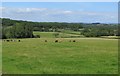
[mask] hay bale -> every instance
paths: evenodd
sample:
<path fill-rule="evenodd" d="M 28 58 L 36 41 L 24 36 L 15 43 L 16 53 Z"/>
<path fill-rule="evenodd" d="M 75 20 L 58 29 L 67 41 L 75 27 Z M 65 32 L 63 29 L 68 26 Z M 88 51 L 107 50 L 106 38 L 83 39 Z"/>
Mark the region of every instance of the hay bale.
<path fill-rule="evenodd" d="M 55 40 L 55 43 L 59 41 L 57 40 Z"/>
<path fill-rule="evenodd" d="M 8 42 L 11 40 L 6 40 Z"/>
<path fill-rule="evenodd" d="M 76 42 L 74 39 L 73 42 Z"/>
<path fill-rule="evenodd" d="M 20 40 L 17 41 L 20 42 Z"/>
<path fill-rule="evenodd" d="M 47 40 L 44 41 L 47 42 Z"/>

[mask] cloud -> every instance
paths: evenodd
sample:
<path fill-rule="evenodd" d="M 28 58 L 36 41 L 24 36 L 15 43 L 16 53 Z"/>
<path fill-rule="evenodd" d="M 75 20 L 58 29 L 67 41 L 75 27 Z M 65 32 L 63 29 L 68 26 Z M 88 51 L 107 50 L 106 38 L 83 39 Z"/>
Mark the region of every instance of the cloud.
<path fill-rule="evenodd" d="M 62 13 L 67 14 L 72 14 L 74 12 L 70 11 L 65 11 Z"/>
<path fill-rule="evenodd" d="M 5 8 L 6 7 L 0 7 L 0 11 L 3 11 Z"/>
<path fill-rule="evenodd" d="M 48 9 L 46 8 L 18 8 L 18 12 L 21 12 L 19 13 L 24 12 L 33 12 L 44 11 Z"/>
<path fill-rule="evenodd" d="M 42 22 L 99 22 L 97 21 L 104 23 L 116 23 L 118 19 L 117 14 L 117 12 L 95 12 L 85 11 L 81 11 L 65 10 L 56 9 L 40 8 L 16 8 L 4 7 L 0 7 L 0 10 L 2 10 L 2 17 L 14 19 L 21 20 L 35 21 Z"/>

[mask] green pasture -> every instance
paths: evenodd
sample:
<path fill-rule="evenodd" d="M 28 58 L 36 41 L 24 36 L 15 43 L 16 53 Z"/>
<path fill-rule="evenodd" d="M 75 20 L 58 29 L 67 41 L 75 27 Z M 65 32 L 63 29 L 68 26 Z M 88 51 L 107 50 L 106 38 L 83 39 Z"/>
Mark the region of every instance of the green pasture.
<path fill-rule="evenodd" d="M 2 40 L 0 40 L 0 75 L 2 72 Z"/>
<path fill-rule="evenodd" d="M 34 35 L 40 35 L 41 38 L 55 38 L 54 33 L 56 32 L 33 32 Z"/>
<path fill-rule="evenodd" d="M 73 38 L 85 37 L 82 35 L 80 35 L 80 32 L 71 31 L 67 30 L 69 31 L 60 32 L 58 37 L 61 38 L 72 38 L 75 37 Z M 33 33 L 34 35 L 38 35 L 42 38 L 55 38 L 55 35 L 54 34 L 59 32 L 44 32 L 34 31 Z"/>
<path fill-rule="evenodd" d="M 41 38 L 25 39 L 21 39 L 20 38 L 21 42 L 4 42 L 3 40 L 3 47 L 2 45 L 3 53 L 3 73 L 12 74 L 117 74 L 118 72 L 118 40 L 116 39 L 111 39 L 93 38 L 53 38 L 51 37 L 52 33 L 47 34 L 39 33 L 41 36 Z M 76 42 L 70 42 L 70 40 L 76 40 Z M 61 41 L 56 43 L 55 43 L 55 40 Z M 47 36 L 48 38 L 43 38 L 46 37 Z M 34 33 L 37 34 L 37 32 Z M 47 40 L 47 42 L 44 41 Z"/>

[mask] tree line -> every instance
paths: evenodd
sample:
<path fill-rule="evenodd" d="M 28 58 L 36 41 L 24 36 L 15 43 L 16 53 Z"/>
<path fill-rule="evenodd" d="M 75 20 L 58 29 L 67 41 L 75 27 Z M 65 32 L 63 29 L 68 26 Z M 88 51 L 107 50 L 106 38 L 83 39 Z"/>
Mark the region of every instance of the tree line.
<path fill-rule="evenodd" d="M 2 38 L 29 38 L 38 37 L 40 36 L 35 36 L 33 35 L 33 31 L 48 32 L 61 32 L 61 30 L 70 30 L 79 32 L 86 37 L 93 37 L 108 36 L 119 36 L 120 34 L 119 35 L 118 25 L 116 24 L 108 24 L 92 23 L 87 23 L 89 24 L 83 23 L 70 23 L 60 22 L 62 23 L 58 22 L 35 22 L 27 21 L 17 20 L 13 20 L 5 18 L 0 18 L 0 25 L 3 27 L 0 27 L 2 30 Z"/>
<path fill-rule="evenodd" d="M 81 34 L 87 37 L 95 37 L 108 36 L 120 36 L 120 32 L 119 28 L 117 24 L 108 24 L 110 25 L 106 24 L 100 24 L 96 25 L 91 25 L 84 27 L 84 30 L 82 30 Z"/>

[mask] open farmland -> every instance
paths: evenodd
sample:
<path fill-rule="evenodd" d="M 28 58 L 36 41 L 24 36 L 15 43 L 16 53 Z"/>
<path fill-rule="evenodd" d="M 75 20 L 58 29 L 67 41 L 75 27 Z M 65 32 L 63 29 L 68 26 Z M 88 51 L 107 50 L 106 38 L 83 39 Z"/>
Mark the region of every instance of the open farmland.
<path fill-rule="evenodd" d="M 59 76 L 57 75 L 72 76 L 76 75 L 85 76 L 98 76 L 102 75 L 107 76 L 111 76 L 118 75 L 120 67 L 117 65 L 120 65 L 120 61 L 118 56 L 119 52 L 118 53 L 119 48 L 118 41 L 120 38 L 120 25 L 118 20 L 119 16 L 118 9 L 118 2 L 110 2 L 106 1 L 102 2 L 93 2 L 87 1 L 83 2 L 77 0 L 68 2 L 70 0 L 62 1 L 54 1 L 48 0 L 35 2 L 31 0 L 29 3 L 29 1 L 21 2 L 22 1 L 15 2 L 3 1 L 0 8 L 2 16 L 0 18 L 0 44 L 0 58 L 0 75 L 1 73 L 5 76 L 18 76 L 27 75 L 27 76 L 31 75 L 36 76 L 43 75 L 47 76 L 52 75 Z"/>
<path fill-rule="evenodd" d="M 80 35 L 80 32 L 71 31 L 67 30 L 68 31 L 60 32 L 58 36 L 60 38 L 70 38 L 75 37 L 73 38 L 85 37 L 82 35 Z M 55 38 L 54 34 L 59 32 L 42 32 L 36 31 L 38 32 L 34 31 L 33 33 L 34 35 L 38 35 L 42 38 Z"/>
<path fill-rule="evenodd" d="M 57 74 L 104 74 L 114 74 L 118 73 L 118 40 L 116 39 L 111 39 L 93 38 L 35 38 L 31 39 L 21 39 L 20 38 L 21 42 L 4 42 L 3 40 L 3 73 L 14 74 Z M 71 40 L 76 40 L 76 42 L 68 42 Z M 61 41 L 60 43 L 58 42 L 55 43 L 55 40 Z M 47 42 L 44 41 L 47 40 Z"/>

